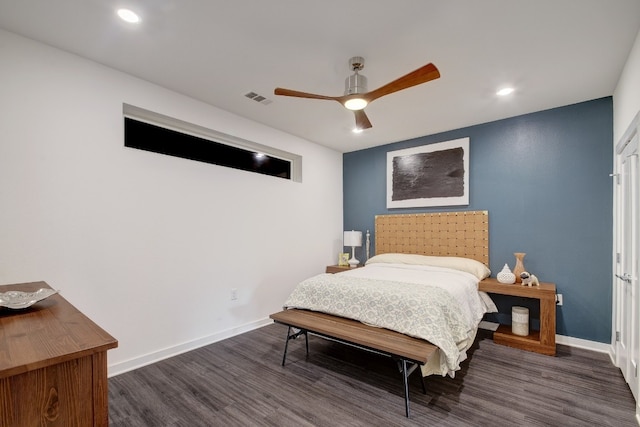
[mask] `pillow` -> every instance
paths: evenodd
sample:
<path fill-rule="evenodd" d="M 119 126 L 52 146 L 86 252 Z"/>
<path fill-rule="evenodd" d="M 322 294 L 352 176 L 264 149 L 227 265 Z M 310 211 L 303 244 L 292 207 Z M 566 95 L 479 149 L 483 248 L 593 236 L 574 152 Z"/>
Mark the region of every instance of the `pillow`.
<path fill-rule="evenodd" d="M 380 263 L 394 263 L 432 266 L 450 268 L 466 272 L 472 274 L 480 280 L 488 277 L 491 273 L 488 267 L 482 263 L 472 259 L 460 257 L 432 256 L 413 254 L 388 253 L 375 256 L 369 259 L 365 264 Z"/>

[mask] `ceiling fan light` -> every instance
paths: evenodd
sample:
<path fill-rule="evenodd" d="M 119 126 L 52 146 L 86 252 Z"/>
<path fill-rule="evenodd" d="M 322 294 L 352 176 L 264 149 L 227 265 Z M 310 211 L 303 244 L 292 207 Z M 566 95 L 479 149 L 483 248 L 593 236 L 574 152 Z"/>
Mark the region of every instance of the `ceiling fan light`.
<path fill-rule="evenodd" d="M 356 97 L 348 99 L 344 103 L 344 105 L 347 109 L 352 110 L 360 110 L 364 109 L 367 105 L 368 103 L 365 99 L 357 97 Z"/>

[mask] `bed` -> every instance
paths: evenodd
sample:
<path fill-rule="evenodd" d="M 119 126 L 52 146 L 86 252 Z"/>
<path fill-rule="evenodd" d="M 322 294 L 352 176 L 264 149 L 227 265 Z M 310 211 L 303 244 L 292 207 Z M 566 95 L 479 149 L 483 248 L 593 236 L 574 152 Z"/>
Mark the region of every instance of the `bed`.
<path fill-rule="evenodd" d="M 488 211 L 462 211 L 416 214 L 380 215 L 375 218 L 375 254 L 363 267 L 336 274 L 319 274 L 298 284 L 284 304 L 284 314 L 297 314 L 297 319 L 308 313 L 323 313 L 322 321 L 333 321 L 336 325 L 332 330 L 338 332 L 344 319 L 361 322 L 371 336 L 375 336 L 376 329 L 393 332 L 389 340 L 401 335 L 436 346 L 424 347 L 425 357 L 409 359 L 387 350 L 388 355 L 397 357 L 420 367 L 422 375 L 449 375 L 453 377 L 466 357 L 466 352 L 473 343 L 479 323 L 485 313 L 497 310 L 487 294 L 477 291 L 478 282 L 490 274 L 488 267 Z M 365 341 L 355 343 L 366 349 L 379 350 L 382 345 Z M 276 314 L 274 320 L 296 327 L 293 320 L 285 321 Z M 348 344 L 363 338 L 351 336 L 340 340 Z M 315 331 L 311 325 L 303 327 L 297 334 Z M 332 339 L 331 333 L 320 332 L 321 336 Z M 405 389 L 405 398 L 408 416 L 408 397 Z M 288 332 L 287 343 L 295 334 Z M 409 374 L 405 371 L 405 386 Z"/>

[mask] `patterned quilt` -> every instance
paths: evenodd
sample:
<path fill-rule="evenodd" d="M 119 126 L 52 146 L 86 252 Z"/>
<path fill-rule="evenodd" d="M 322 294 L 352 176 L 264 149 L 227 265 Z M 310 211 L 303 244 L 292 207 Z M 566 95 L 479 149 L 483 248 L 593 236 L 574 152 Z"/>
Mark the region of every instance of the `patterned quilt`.
<path fill-rule="evenodd" d="M 470 287 L 472 293 L 477 294 L 477 280 L 466 273 L 459 273 L 444 269 L 435 269 L 436 273 L 430 273 L 430 279 L 410 282 L 364 277 L 355 277 L 346 273 L 317 275 L 302 282 L 297 286 L 284 304 L 285 308 L 297 308 L 308 309 L 357 320 L 370 325 L 385 328 L 427 340 L 441 349 L 439 373 L 443 375 L 452 373 L 459 369 L 459 363 L 467 357 L 465 351 L 473 340 L 479 320 L 485 311 L 480 302 L 470 309 L 445 287 L 456 285 L 439 286 L 428 283 L 432 281 L 466 282 L 464 286 Z M 365 271 L 368 267 L 358 270 Z M 456 276 L 454 281 L 452 274 Z"/>

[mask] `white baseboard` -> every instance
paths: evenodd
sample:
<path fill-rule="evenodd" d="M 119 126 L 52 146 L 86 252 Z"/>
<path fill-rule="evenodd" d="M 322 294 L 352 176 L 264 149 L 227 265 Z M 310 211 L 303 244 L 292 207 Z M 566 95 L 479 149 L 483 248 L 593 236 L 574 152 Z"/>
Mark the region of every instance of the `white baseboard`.
<path fill-rule="evenodd" d="M 108 377 L 115 376 L 168 358 L 202 347 L 231 337 L 274 323 L 270 318 L 265 318 L 259 320 L 210 335 L 199 339 L 187 342 L 125 361 L 108 366 Z"/>
<path fill-rule="evenodd" d="M 487 330 L 495 332 L 499 326 L 499 323 L 484 321 L 484 320 L 479 323 L 478 328 L 480 329 Z"/>
<path fill-rule="evenodd" d="M 560 344 L 565 345 L 572 347 L 585 349 L 601 353 L 606 353 L 611 356 L 612 352 L 610 343 L 603 343 L 571 337 L 560 335 L 556 335 L 556 344 Z"/>
<path fill-rule="evenodd" d="M 274 321 L 268 318 L 264 318 L 247 324 L 236 327 L 205 337 L 168 348 L 139 357 L 108 366 L 108 376 L 111 377 L 157 362 L 198 348 L 235 336 L 270 324 Z M 608 353 L 613 361 L 613 352 L 610 344 L 595 342 L 582 339 L 559 335 L 556 335 L 556 343 L 603 353 Z M 498 324 L 496 323 L 483 321 L 479 326 L 479 328 L 496 331 Z"/>

